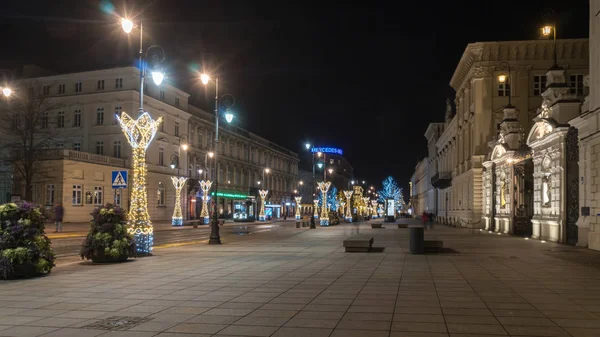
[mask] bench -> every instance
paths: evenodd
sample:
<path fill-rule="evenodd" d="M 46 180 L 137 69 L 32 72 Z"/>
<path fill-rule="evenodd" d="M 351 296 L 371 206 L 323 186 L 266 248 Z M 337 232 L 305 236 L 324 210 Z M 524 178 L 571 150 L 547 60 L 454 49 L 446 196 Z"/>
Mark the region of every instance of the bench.
<path fill-rule="evenodd" d="M 374 228 L 383 228 L 382 225 L 384 224 L 380 223 L 371 223 L 371 227 Z"/>
<path fill-rule="evenodd" d="M 408 228 L 408 224 L 406 223 L 398 223 L 397 226 L 398 224 L 398 228 Z"/>
<path fill-rule="evenodd" d="M 367 236 L 357 235 L 359 236 L 354 236 L 347 239 L 343 241 L 343 247 L 345 247 L 345 252 L 370 252 L 372 248 L 373 241 L 373 237 Z"/>
<path fill-rule="evenodd" d="M 443 251 L 443 241 L 439 240 L 425 240 L 424 243 L 424 248 L 425 252 L 439 252 Z"/>

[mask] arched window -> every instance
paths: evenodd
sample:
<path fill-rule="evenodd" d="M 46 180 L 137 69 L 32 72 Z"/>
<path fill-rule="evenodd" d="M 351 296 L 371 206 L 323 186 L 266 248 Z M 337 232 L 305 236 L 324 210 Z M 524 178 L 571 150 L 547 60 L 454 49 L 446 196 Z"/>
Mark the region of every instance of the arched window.
<path fill-rule="evenodd" d="M 158 183 L 157 194 L 157 205 L 160 206 L 165 206 L 165 187 L 163 183 L 161 182 Z"/>

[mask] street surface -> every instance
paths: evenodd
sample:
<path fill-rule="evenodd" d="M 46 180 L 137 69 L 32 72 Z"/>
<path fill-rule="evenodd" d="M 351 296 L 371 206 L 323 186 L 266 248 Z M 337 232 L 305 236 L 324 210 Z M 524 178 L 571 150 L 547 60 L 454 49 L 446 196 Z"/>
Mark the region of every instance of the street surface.
<path fill-rule="evenodd" d="M 408 230 L 386 223 L 383 229 L 372 229 L 368 223 L 339 225 L 326 228 L 295 228 L 294 220 L 243 235 L 234 234 L 235 228 L 223 230 L 223 245 L 209 245 L 204 242 L 209 232 L 205 229 L 178 229 L 162 235 L 152 257 L 137 258 L 125 263 L 95 265 L 90 262 L 59 260 L 58 266 L 46 277 L 0 283 L 0 336 L 196 337 L 201 336 L 344 337 L 454 337 L 532 336 L 600 337 L 600 268 L 586 263 L 591 259 L 600 260 L 600 252 L 481 231 L 436 226 L 425 233 L 426 239 L 444 240 L 444 253 L 417 255 L 408 254 Z M 363 253 L 345 253 L 342 244 L 343 239 L 356 234 L 372 236 L 379 252 Z M 72 247 L 68 239 L 56 239 L 57 246 Z"/>

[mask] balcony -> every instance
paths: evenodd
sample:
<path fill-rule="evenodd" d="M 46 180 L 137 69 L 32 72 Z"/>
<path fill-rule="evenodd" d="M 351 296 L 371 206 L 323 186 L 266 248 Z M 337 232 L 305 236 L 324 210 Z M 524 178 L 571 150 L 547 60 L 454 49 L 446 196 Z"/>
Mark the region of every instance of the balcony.
<path fill-rule="evenodd" d="M 96 164 L 113 166 L 126 168 L 127 164 L 126 159 L 106 156 L 66 149 L 50 149 L 43 152 L 44 153 L 39 156 L 43 159 L 61 159 L 85 162 Z"/>
<path fill-rule="evenodd" d="M 447 188 L 447 187 L 451 186 L 451 183 L 452 177 L 450 172 L 438 172 L 438 173 L 434 175 L 431 179 L 431 183 L 434 188 L 443 189 Z"/>

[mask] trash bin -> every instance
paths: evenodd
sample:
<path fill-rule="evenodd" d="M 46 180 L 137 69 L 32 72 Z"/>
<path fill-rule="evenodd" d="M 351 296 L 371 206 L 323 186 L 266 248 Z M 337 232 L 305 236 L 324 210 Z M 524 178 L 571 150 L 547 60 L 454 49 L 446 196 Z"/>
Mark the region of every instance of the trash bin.
<path fill-rule="evenodd" d="M 410 252 L 413 254 L 424 254 L 424 226 L 418 225 L 411 225 L 413 226 L 408 226 L 409 230 L 410 244 Z"/>

